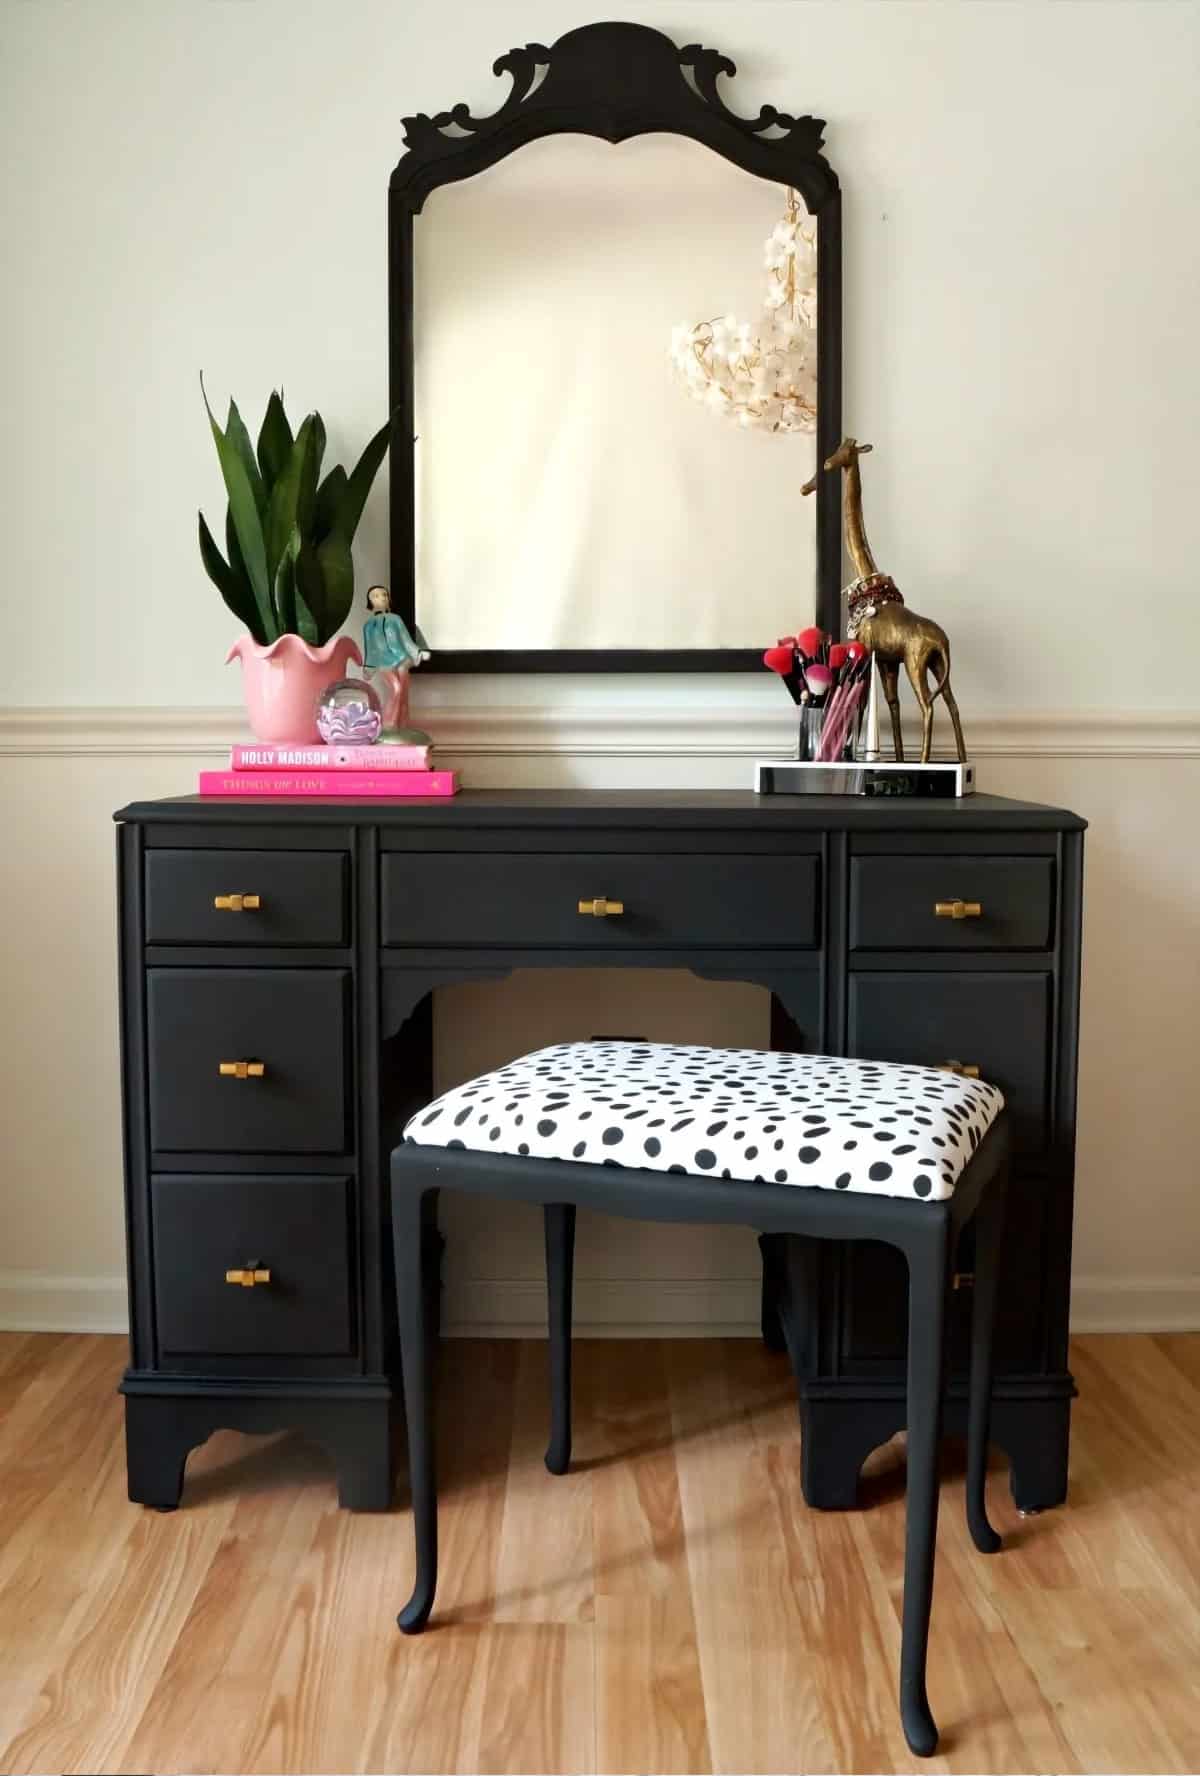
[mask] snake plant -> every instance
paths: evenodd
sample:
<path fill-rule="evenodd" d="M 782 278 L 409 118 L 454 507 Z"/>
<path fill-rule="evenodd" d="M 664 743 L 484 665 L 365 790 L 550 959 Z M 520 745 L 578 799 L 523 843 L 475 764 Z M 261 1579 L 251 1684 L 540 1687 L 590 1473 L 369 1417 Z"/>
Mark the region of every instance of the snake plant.
<path fill-rule="evenodd" d="M 201 511 L 199 515 L 199 540 L 203 566 L 231 611 L 243 622 L 256 642 L 267 645 L 289 632 L 318 647 L 339 631 L 352 609 L 354 576 L 351 546 L 369 491 L 388 448 L 390 421 L 370 440 L 350 475 L 339 464 L 320 476 L 327 433 L 319 413 L 309 413 L 293 436 L 280 392 L 271 393 L 255 449 L 235 402 L 231 400 L 224 432 L 215 420 L 201 381 L 202 391 L 228 497 L 225 531 L 227 558 L 220 552 Z"/>

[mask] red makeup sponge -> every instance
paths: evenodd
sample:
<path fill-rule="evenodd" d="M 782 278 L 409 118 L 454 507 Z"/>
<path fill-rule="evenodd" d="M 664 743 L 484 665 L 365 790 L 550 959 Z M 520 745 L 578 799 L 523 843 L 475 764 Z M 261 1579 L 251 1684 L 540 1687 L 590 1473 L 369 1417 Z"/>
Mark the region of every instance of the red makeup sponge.
<path fill-rule="evenodd" d="M 794 667 L 794 651 L 790 643 L 786 645 L 780 645 L 767 649 L 763 656 L 763 663 L 770 669 L 782 675 L 790 673 Z"/>

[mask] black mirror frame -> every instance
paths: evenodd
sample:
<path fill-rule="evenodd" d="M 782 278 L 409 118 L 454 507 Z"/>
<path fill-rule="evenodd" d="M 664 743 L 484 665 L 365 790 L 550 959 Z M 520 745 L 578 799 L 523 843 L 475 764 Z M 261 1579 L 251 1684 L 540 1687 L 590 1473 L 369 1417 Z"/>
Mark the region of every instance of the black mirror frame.
<path fill-rule="evenodd" d="M 403 119 L 406 150 L 391 175 L 389 191 L 389 376 L 394 428 L 391 446 L 390 519 L 391 585 L 394 607 L 411 627 L 415 617 L 414 322 L 413 307 L 414 221 L 431 191 L 481 172 L 531 140 L 563 132 L 595 136 L 615 144 L 646 132 L 672 133 L 696 140 L 747 172 L 798 189 L 818 223 L 818 461 L 835 452 L 842 435 L 842 296 L 841 199 L 837 176 L 820 152 L 824 123 L 809 116 L 796 118 L 765 105 L 753 120 L 731 112 L 717 90 L 718 77 L 737 73 L 731 59 L 694 43 L 681 50 L 661 32 L 643 24 L 608 22 L 572 29 L 548 48 L 537 43 L 515 48 L 492 64 L 495 75 L 509 74 L 513 88 L 497 112 L 477 120 L 464 103 L 432 116 L 423 113 Z M 436 651 L 427 668 L 447 672 L 688 672 L 761 670 L 761 649 L 514 650 Z M 816 622 L 835 635 L 840 633 L 842 575 L 840 477 L 818 479 Z"/>

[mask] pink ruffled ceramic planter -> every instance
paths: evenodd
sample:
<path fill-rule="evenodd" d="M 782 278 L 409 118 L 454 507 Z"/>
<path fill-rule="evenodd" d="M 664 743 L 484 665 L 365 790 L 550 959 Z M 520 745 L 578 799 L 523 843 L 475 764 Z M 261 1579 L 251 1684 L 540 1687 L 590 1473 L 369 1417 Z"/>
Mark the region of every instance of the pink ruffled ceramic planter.
<path fill-rule="evenodd" d="M 226 663 L 240 657 L 243 670 L 243 691 L 250 727 L 255 737 L 262 742 L 293 744 L 319 742 L 315 706 L 323 689 L 345 675 L 348 663 L 363 663 L 358 645 L 348 636 L 335 637 L 317 649 L 290 632 L 265 647 L 244 634 L 229 650 Z"/>

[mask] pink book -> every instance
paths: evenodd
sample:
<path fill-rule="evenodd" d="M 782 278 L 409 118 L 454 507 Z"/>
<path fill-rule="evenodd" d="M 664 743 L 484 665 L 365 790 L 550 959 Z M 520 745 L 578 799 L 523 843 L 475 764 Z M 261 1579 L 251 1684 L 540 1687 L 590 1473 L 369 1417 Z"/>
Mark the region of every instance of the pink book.
<path fill-rule="evenodd" d="M 256 743 L 231 747 L 230 768 L 236 771 L 333 770 L 376 771 L 428 771 L 431 766 L 431 748 L 424 744 L 375 744 L 368 747 L 349 745 L 295 745 Z"/>
<path fill-rule="evenodd" d="M 286 770 L 282 771 L 201 771 L 197 782 L 200 795 L 212 797 L 368 797 L 382 799 L 412 797 L 442 797 L 454 795 L 459 785 L 454 771 L 368 771 L 340 769 L 329 771 Z"/>

